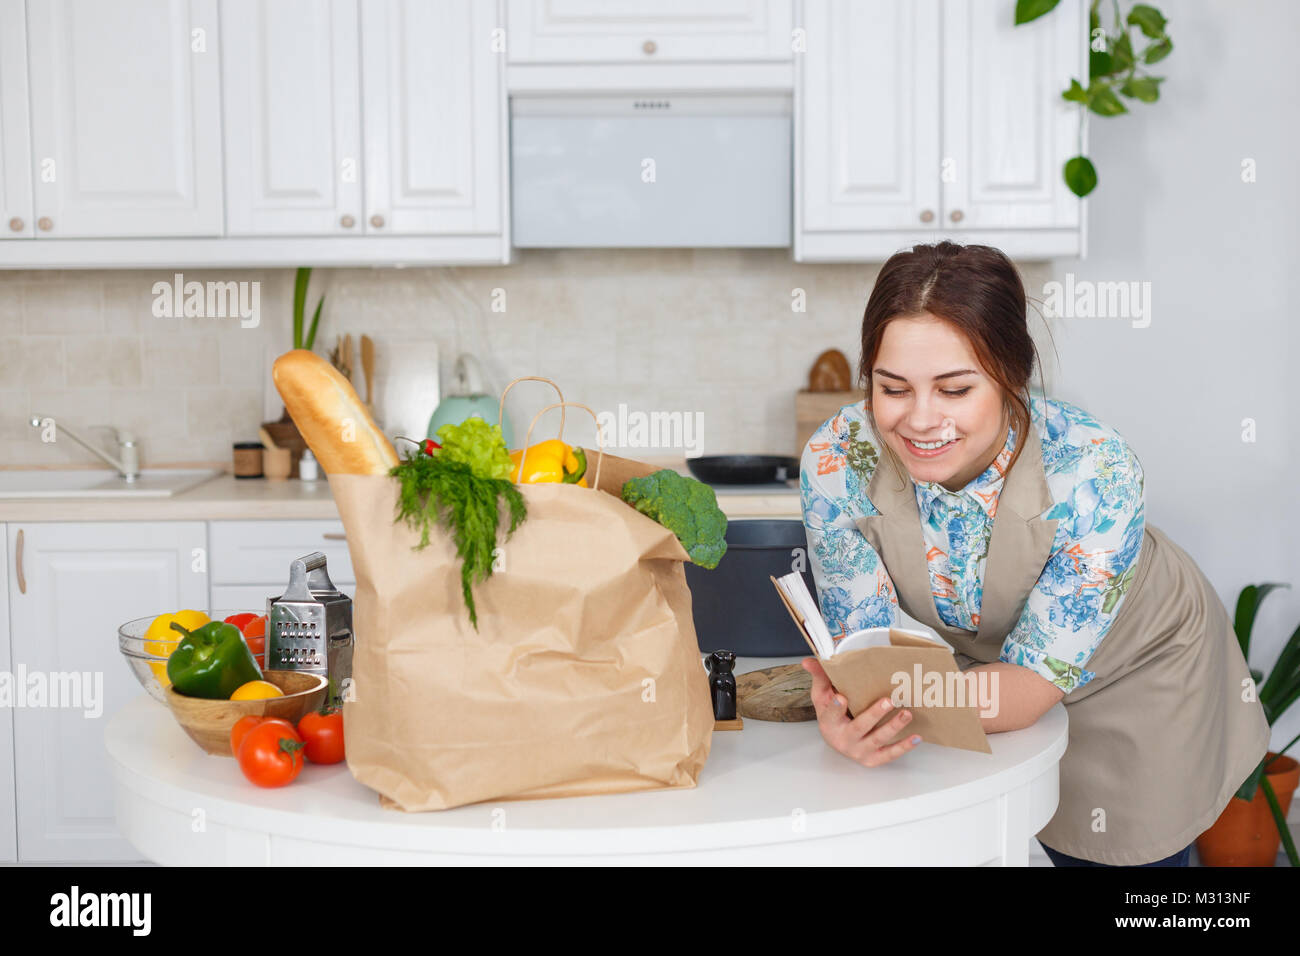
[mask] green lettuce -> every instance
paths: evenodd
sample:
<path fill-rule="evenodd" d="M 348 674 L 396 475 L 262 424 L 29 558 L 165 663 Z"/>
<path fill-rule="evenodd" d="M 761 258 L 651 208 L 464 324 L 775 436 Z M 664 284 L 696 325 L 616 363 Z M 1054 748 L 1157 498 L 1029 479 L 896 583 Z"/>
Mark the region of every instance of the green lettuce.
<path fill-rule="evenodd" d="M 460 424 L 446 424 L 437 429 L 437 439 L 441 446 L 439 456 L 445 460 L 460 462 L 468 465 L 473 474 L 483 478 L 496 479 L 507 479 L 511 476 L 512 465 L 500 426 L 491 424 L 478 417 L 470 417 Z"/>

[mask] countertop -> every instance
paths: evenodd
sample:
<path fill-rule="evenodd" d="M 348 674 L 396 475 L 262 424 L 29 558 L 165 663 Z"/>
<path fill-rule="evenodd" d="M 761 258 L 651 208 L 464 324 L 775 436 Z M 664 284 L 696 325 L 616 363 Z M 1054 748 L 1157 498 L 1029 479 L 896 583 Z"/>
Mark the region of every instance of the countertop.
<path fill-rule="evenodd" d="M 114 775 L 117 826 L 144 857 L 165 864 L 342 865 L 456 863 L 626 863 L 1027 865 L 1030 839 L 1052 818 L 1058 803 L 1058 763 L 1067 746 L 1069 719 L 1059 703 L 1029 728 L 990 736 L 991 755 L 923 744 L 884 767 L 865 769 L 827 747 L 813 722 L 773 723 L 747 719 L 741 731 L 714 731 L 710 755 L 695 788 L 543 800 L 496 800 L 437 812 L 409 813 L 381 808 L 376 794 L 354 779 L 345 766 L 306 766 L 297 780 L 282 789 L 262 790 L 245 781 L 232 759 L 207 755 L 195 745 L 157 702 L 143 694 L 114 714 L 104 735 Z M 742 658 L 737 673 L 797 659 Z M 201 832 L 193 824 L 197 806 L 205 816 Z"/>
<path fill-rule="evenodd" d="M 337 520 L 339 516 L 326 478 L 311 482 L 296 480 L 237 479 L 226 472 L 179 494 L 163 498 L 54 498 L 0 499 L 0 522 L 64 521 L 251 520 L 296 519 Z M 745 486 L 715 486 L 719 505 L 728 518 L 798 518 L 802 516 L 797 480 L 783 485 Z M 688 474 L 683 458 L 646 461 Z"/>

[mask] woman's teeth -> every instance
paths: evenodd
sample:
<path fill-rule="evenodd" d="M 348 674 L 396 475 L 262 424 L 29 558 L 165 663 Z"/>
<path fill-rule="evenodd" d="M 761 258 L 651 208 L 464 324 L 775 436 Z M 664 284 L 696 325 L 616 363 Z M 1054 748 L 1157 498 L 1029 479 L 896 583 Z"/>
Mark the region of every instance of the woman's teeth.
<path fill-rule="evenodd" d="M 907 439 L 912 444 L 916 447 L 923 450 L 932 450 L 937 449 L 951 443 L 954 439 L 923 443 Z"/>

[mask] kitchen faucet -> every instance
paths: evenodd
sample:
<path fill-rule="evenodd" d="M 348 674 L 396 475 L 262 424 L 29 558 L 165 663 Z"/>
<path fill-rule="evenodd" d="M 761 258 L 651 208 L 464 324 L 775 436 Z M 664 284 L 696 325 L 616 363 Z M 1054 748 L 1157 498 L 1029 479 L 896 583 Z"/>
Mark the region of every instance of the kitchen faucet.
<path fill-rule="evenodd" d="M 30 425 L 35 428 L 50 426 L 55 427 L 55 439 L 60 434 L 65 434 L 75 442 L 112 466 L 128 482 L 134 482 L 140 475 L 138 450 L 132 433 L 105 425 L 91 426 L 93 428 L 109 428 L 113 431 L 120 455 L 119 460 L 83 438 L 62 423 L 45 416 L 35 416 L 30 419 Z"/>

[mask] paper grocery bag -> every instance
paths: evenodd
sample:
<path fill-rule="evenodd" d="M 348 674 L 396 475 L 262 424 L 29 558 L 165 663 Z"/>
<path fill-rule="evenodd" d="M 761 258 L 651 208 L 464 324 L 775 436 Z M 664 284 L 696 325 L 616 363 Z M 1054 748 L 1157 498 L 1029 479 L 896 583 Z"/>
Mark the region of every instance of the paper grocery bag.
<path fill-rule="evenodd" d="M 649 465 L 605 455 L 598 489 L 568 484 L 519 484 L 529 515 L 509 540 L 500 540 L 502 566 L 474 588 L 479 629 L 471 627 L 461 591 L 460 563 L 449 535 L 436 528 L 426 549 L 415 552 L 418 534 L 394 518 L 399 483 L 387 476 L 331 475 L 329 483 L 343 520 L 357 583 L 354 611 L 353 697 L 344 704 L 347 764 L 356 779 L 380 793 L 383 804 L 415 812 L 492 800 L 572 796 L 694 786 L 710 751 L 713 717 L 707 674 L 701 663 L 683 565 L 688 557 L 675 535 L 618 498 L 623 480 L 656 470 Z M 594 475 L 598 452 L 588 451 L 589 475 Z"/>

